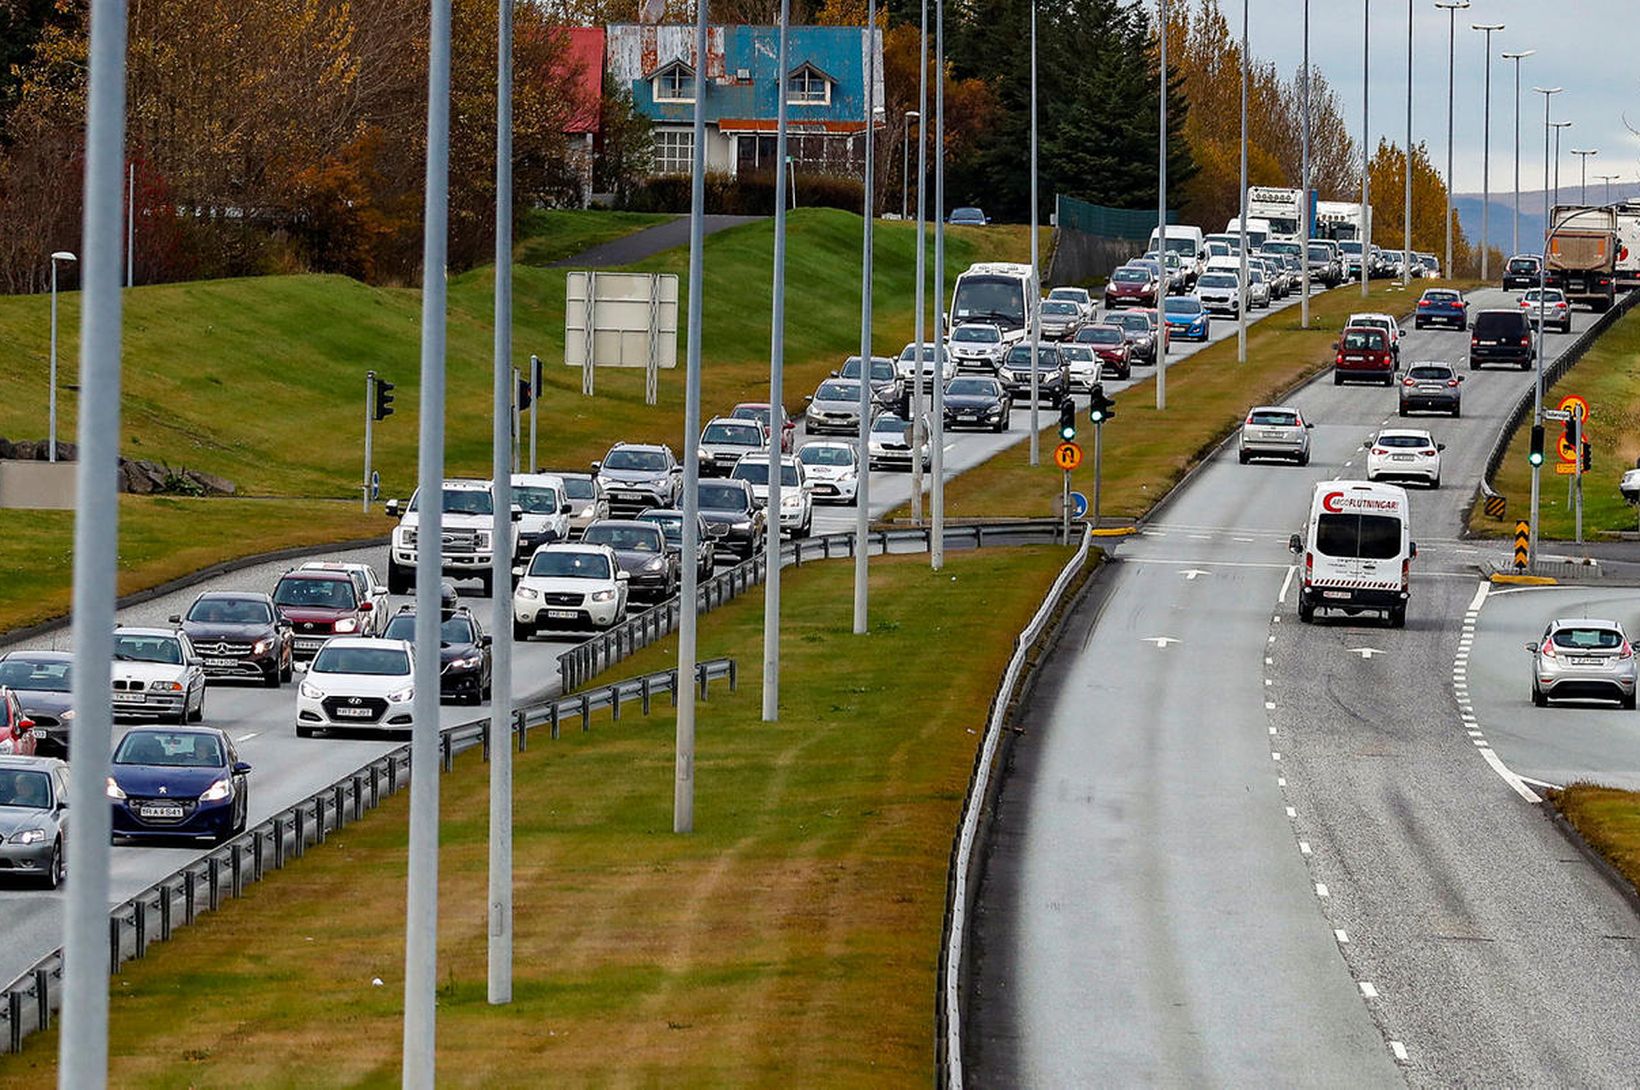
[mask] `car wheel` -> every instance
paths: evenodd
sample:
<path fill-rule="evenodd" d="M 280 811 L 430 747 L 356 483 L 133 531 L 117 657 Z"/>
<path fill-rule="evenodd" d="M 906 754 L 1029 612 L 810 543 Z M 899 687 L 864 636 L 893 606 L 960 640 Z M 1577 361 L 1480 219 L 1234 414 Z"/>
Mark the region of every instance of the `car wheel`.
<path fill-rule="evenodd" d="M 234 824 L 231 835 L 238 835 L 244 832 L 248 823 L 248 793 L 241 798 L 241 808 L 238 817 Z"/>
<path fill-rule="evenodd" d="M 1343 376 L 1339 373 L 1335 371 L 1333 376 L 1334 386 L 1340 386 L 1343 384 Z"/>
<path fill-rule="evenodd" d="M 1541 708 L 1548 706 L 1548 697 L 1534 684 L 1531 695 L 1534 706 Z"/>
<path fill-rule="evenodd" d="M 1423 330 L 1425 327 L 1425 323 L 1421 320 L 1417 320 L 1415 323 L 1415 330 Z"/>
<path fill-rule="evenodd" d="M 1440 476 L 1437 474 L 1430 483 L 1431 489 L 1440 489 L 1441 480 Z"/>
<path fill-rule="evenodd" d="M 1406 621 L 1406 611 L 1405 606 L 1392 607 L 1388 612 L 1388 619 L 1390 627 L 1395 628 L 1404 628 Z"/>
<path fill-rule="evenodd" d="M 1298 615 L 1301 623 L 1308 624 L 1313 623 L 1315 608 L 1312 604 L 1301 601 L 1299 605 Z"/>
<path fill-rule="evenodd" d="M 493 573 L 486 573 L 480 577 L 480 581 L 484 597 L 493 597 L 494 585 Z"/>
<path fill-rule="evenodd" d="M 286 683 L 292 681 L 294 673 L 294 658 L 289 658 L 285 663 L 279 673 L 280 683 Z"/>
<path fill-rule="evenodd" d="M 55 890 L 61 885 L 66 875 L 66 862 L 62 848 L 61 840 L 59 839 L 53 843 L 52 853 L 48 861 L 48 868 L 42 880 L 42 887 L 48 890 Z"/>
<path fill-rule="evenodd" d="M 1480 369 L 1478 364 L 1472 359 L 1469 363 L 1469 369 L 1472 371 L 1477 371 Z"/>
<path fill-rule="evenodd" d="M 1409 416 L 1409 411 L 1405 405 L 1401 405 L 1398 410 L 1398 415 L 1403 418 Z"/>
<path fill-rule="evenodd" d="M 1454 405 L 1451 414 L 1453 418 L 1461 418 L 1461 405 Z"/>
<path fill-rule="evenodd" d="M 1298 456 L 1297 463 L 1301 468 L 1309 465 L 1310 461 L 1310 453 L 1307 450 Z"/>
<path fill-rule="evenodd" d="M 1530 370 L 1532 365 L 1530 360 L 1521 362 L 1518 369 L 1524 372 Z"/>
<path fill-rule="evenodd" d="M 262 679 L 262 683 L 265 688 L 278 688 L 281 683 L 281 672 L 276 666 L 264 672 Z"/>
<path fill-rule="evenodd" d="M 1630 694 L 1621 698 L 1621 707 L 1625 710 L 1635 710 L 1637 706 L 1637 694 Z"/>

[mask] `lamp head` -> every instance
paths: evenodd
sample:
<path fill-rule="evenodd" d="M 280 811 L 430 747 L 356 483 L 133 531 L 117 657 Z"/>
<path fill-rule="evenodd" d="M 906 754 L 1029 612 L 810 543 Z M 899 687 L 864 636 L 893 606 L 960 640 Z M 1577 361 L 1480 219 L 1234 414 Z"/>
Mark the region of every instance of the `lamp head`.
<path fill-rule="evenodd" d="M 73 253 L 68 251 L 55 251 L 50 256 L 52 261 L 77 262 L 77 256 Z"/>

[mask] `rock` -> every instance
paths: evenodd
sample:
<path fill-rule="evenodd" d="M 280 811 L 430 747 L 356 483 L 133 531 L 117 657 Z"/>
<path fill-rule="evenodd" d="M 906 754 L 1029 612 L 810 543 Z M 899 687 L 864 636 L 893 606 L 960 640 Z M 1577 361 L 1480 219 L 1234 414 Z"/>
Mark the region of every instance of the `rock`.
<path fill-rule="evenodd" d="M 14 458 L 15 445 L 11 441 L 0 436 L 0 460 L 10 459 Z"/>
<path fill-rule="evenodd" d="M 59 440 L 57 444 L 57 457 L 59 461 L 73 461 L 77 460 L 78 451 L 77 444 Z M 49 449 L 49 444 L 42 445 Z"/>
<path fill-rule="evenodd" d="M 223 495 L 232 495 L 236 493 L 237 487 L 233 482 L 222 477 L 202 471 L 189 469 L 184 472 L 186 476 L 205 490 L 208 494 Z"/>
<path fill-rule="evenodd" d="M 12 457 L 17 460 L 29 461 L 36 460 L 36 443 L 30 440 L 17 440 L 13 445 Z"/>

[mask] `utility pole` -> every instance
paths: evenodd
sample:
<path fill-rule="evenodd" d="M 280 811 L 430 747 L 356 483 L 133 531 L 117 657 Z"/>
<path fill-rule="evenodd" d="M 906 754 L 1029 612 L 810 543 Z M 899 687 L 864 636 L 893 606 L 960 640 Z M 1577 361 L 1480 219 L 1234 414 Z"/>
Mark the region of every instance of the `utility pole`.
<path fill-rule="evenodd" d="M 1560 202 L 1559 190 L 1560 142 L 1561 130 L 1571 127 L 1573 122 L 1569 120 L 1552 122 L 1554 132 L 1553 159 L 1553 203 L 1558 206 Z M 1546 220 L 1546 230 L 1548 225 Z"/>
<path fill-rule="evenodd" d="M 1490 135 L 1491 41 L 1492 33 L 1506 28 L 1504 24 L 1472 24 L 1472 29 L 1485 33 L 1485 58 L 1483 144 L 1483 188 L 1482 229 L 1480 243 L 1480 276 L 1483 281 L 1489 280 L 1489 253 L 1490 249 L 1489 226 L 1490 194 L 1489 170 L 1490 164 Z"/>
<path fill-rule="evenodd" d="M 1168 88 L 1167 42 L 1169 21 L 1168 12 L 1168 0 L 1159 0 L 1158 42 L 1159 54 L 1158 201 L 1158 239 L 1165 239 L 1167 222 Z M 1158 275 L 1158 287 L 1156 303 L 1158 324 L 1156 359 L 1156 409 L 1160 412 L 1166 409 L 1166 381 L 1168 332 L 1165 307 L 1166 291 L 1164 286 L 1166 271 L 1164 260 Z"/>
<path fill-rule="evenodd" d="M 1309 53 L 1310 0 L 1303 0 L 1303 67 L 1301 97 L 1302 120 L 1301 131 L 1302 244 L 1304 252 L 1301 268 L 1301 327 L 1308 330 L 1310 323 L 1310 297 L 1311 291 L 1309 249 L 1313 228 L 1311 214 L 1310 149 L 1311 106 L 1310 101 L 1311 74 Z"/>
<path fill-rule="evenodd" d="M 1551 234 L 1549 196 L 1550 165 L 1549 154 L 1551 124 L 1550 119 L 1550 107 L 1552 96 L 1562 92 L 1562 87 L 1534 88 L 1534 92 L 1544 94 L 1544 218 L 1545 226 L 1544 259 L 1540 264 L 1540 302 L 1546 289 L 1546 272 L 1549 234 Z M 1541 430 L 1543 422 L 1544 346 L 1544 313 L 1546 308 L 1540 305 L 1538 311 L 1535 363 L 1533 425 Z M 1529 563 L 1534 570 L 1537 562 L 1539 519 L 1541 465 L 1533 464 L 1531 478 Z"/>
<path fill-rule="evenodd" d="M 134 224 L 135 212 L 134 175 L 135 167 L 133 163 L 128 166 L 126 227 L 126 287 L 134 287 Z"/>
<path fill-rule="evenodd" d="M 1449 22 L 1447 160 L 1445 184 L 1446 195 L 1445 216 L 1445 249 L 1443 275 L 1449 279 L 1455 277 L 1453 242 L 1453 201 L 1454 85 L 1455 59 L 1455 11 L 1470 8 L 1470 0 L 1436 0 L 1435 7 L 1448 12 Z"/>
<path fill-rule="evenodd" d="M 544 391 L 541 360 L 538 355 L 532 354 L 530 358 L 530 383 L 531 389 L 529 459 L 527 471 L 532 473 L 537 472 L 539 465 L 537 443 L 539 401 Z"/>
<path fill-rule="evenodd" d="M 1611 174 L 1595 175 L 1596 181 L 1603 181 L 1605 184 L 1605 203 L 1609 205 L 1612 203 L 1611 188 L 1611 183 L 1615 180 L 1619 179 L 1621 175 Z"/>
<path fill-rule="evenodd" d="M 1520 253 L 1519 228 L 1520 200 L 1520 146 L 1521 126 L 1520 93 L 1520 61 L 1534 54 L 1535 50 L 1519 51 L 1501 53 L 1502 58 L 1514 61 L 1515 113 L 1514 151 L 1514 191 L 1512 205 L 1512 217 L 1513 221 L 1511 255 Z"/>
<path fill-rule="evenodd" d="M 49 401 L 48 410 L 48 462 L 55 463 L 58 459 L 58 414 L 57 410 L 58 394 L 58 262 L 77 262 L 76 254 L 68 251 L 55 251 L 50 256 L 50 282 L 51 286 L 50 317 Z"/>
<path fill-rule="evenodd" d="M 872 354 L 873 308 L 874 142 L 872 128 L 875 116 L 875 0 L 868 0 L 868 20 L 865 28 L 866 62 L 864 196 L 861 279 L 860 288 L 860 348 L 861 370 L 858 435 L 860 471 L 858 479 L 856 510 L 853 634 L 862 635 L 868 633 L 869 527 L 871 394 L 870 369 Z M 914 350 L 913 382 L 922 382 L 922 347 L 919 343 Z"/>
<path fill-rule="evenodd" d="M 780 604 L 781 580 L 780 517 L 783 491 L 782 474 L 781 420 L 783 401 L 783 367 L 786 247 L 786 210 L 782 199 L 775 207 L 770 362 L 771 437 L 768 462 L 768 510 L 770 525 L 765 540 L 765 586 L 762 697 L 762 721 L 773 722 L 779 719 L 780 666 L 781 661 Z M 778 95 L 776 177 L 775 193 L 785 193 L 788 117 L 787 94 Z M 779 18 L 778 72 L 788 72 L 789 0 L 781 0 Z M 869 356 L 862 356 L 861 387 L 869 390 L 871 374 Z"/>
<path fill-rule="evenodd" d="M 920 355 L 925 333 L 926 224 L 927 140 L 926 136 L 928 59 L 928 0 L 921 0 L 919 51 L 919 140 L 917 205 L 914 342 Z M 921 381 L 913 381 L 911 397 L 913 451 L 920 450 L 925 437 Z M 921 526 L 923 510 L 923 472 L 920 458 L 914 456 L 911 461 L 911 510 L 914 523 Z M 869 465 L 861 471 L 869 473 Z"/>

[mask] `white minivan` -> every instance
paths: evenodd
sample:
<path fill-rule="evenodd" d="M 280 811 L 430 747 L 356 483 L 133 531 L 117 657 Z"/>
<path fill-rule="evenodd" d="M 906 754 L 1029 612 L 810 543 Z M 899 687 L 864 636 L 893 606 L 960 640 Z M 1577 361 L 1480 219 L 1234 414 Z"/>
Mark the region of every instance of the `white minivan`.
<path fill-rule="evenodd" d="M 1288 547 L 1303 560 L 1298 613 L 1302 623 L 1312 623 L 1317 609 L 1338 610 L 1352 616 L 1368 611 L 1383 612 L 1392 627 L 1404 627 L 1410 586 L 1410 562 L 1416 555 L 1416 546 L 1410 539 L 1410 507 L 1406 491 L 1398 486 L 1362 481 L 1338 480 L 1316 483 L 1304 535 L 1293 534 Z"/>

